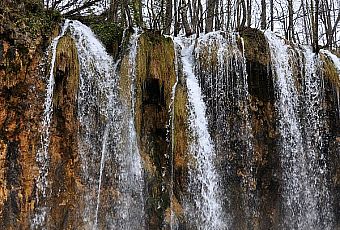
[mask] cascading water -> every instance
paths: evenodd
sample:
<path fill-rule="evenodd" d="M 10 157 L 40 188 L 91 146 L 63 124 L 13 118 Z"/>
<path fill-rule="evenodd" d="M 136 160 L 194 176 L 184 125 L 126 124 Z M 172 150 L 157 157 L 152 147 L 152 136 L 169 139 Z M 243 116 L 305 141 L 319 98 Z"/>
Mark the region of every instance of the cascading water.
<path fill-rule="evenodd" d="M 116 69 L 119 64 L 114 62 L 111 56 L 106 53 L 105 49 L 89 28 L 77 21 L 73 21 L 70 25 L 71 33 L 76 40 L 81 70 L 80 85 L 78 103 L 78 111 L 80 123 L 80 134 L 79 147 L 82 160 L 83 173 L 86 186 L 85 197 L 87 206 L 83 216 L 86 223 L 95 228 L 120 226 L 120 229 L 134 229 L 142 226 L 143 208 L 142 190 L 143 186 L 141 160 L 139 156 L 133 122 L 134 118 L 131 114 L 131 109 L 126 108 L 119 100 L 118 75 Z M 110 194 L 116 194 L 116 198 L 111 201 Z M 96 196 L 92 195 L 95 190 Z M 105 187 L 102 185 L 105 180 Z"/>
<path fill-rule="evenodd" d="M 216 154 L 219 160 L 219 173 L 222 178 L 224 187 L 223 195 L 226 208 L 229 211 L 228 216 L 239 216 L 234 211 L 233 205 L 232 190 L 233 186 L 231 181 L 235 181 L 234 177 L 235 168 L 241 168 L 242 174 L 243 205 L 247 218 L 247 222 L 249 229 L 252 224 L 252 218 L 256 217 L 256 213 L 255 196 L 254 192 L 256 185 L 254 184 L 252 155 L 253 151 L 250 118 L 248 110 L 249 97 L 247 80 L 246 65 L 243 51 L 244 47 L 239 47 L 238 42 L 242 44 L 242 39 L 236 34 L 230 34 L 222 32 L 215 32 L 204 35 L 197 40 L 197 46 L 195 50 L 195 55 L 197 62 L 195 68 L 195 72 L 199 79 L 203 94 L 203 99 L 208 106 L 206 111 L 209 124 L 209 130 L 215 145 Z M 234 163 L 232 159 L 237 159 Z"/>
<path fill-rule="evenodd" d="M 304 147 L 306 156 L 307 170 L 307 184 L 305 188 L 307 211 L 309 209 L 307 229 L 311 226 L 321 229 L 332 229 L 332 215 L 330 202 L 330 198 L 326 176 L 327 171 L 326 158 L 324 151 L 324 137 L 327 130 L 325 123 L 325 115 L 323 110 L 324 96 L 325 92 L 321 67 L 319 56 L 313 53 L 311 47 L 304 47 L 303 52 L 305 63 L 304 80 L 302 98 L 303 106 L 302 123 L 304 134 Z M 318 207 L 324 207 L 320 211 Z"/>
<path fill-rule="evenodd" d="M 59 40 L 65 33 L 68 27 L 69 21 L 67 20 L 63 26 L 61 30 L 60 35 L 53 39 L 52 43 L 48 50 L 47 57 L 51 52 L 51 56 L 50 67 L 48 73 L 48 78 L 46 90 L 46 95 L 44 105 L 44 109 L 42 125 L 41 143 L 41 147 L 37 153 L 37 161 L 39 168 L 39 176 L 37 180 L 38 196 L 38 203 L 40 206 L 39 201 L 45 199 L 47 195 L 48 182 L 47 177 L 48 177 L 49 157 L 48 153 L 50 140 L 50 128 L 53 110 L 52 102 L 54 86 L 54 73 L 57 47 Z M 32 223 L 32 228 L 39 226 L 44 223 L 49 208 L 43 207 L 37 208 L 37 212 L 33 218 Z"/>
<path fill-rule="evenodd" d="M 179 79 L 177 74 L 176 84 L 172 86 L 171 99 L 169 106 L 170 119 L 168 125 L 171 154 L 166 158 L 169 162 L 170 184 L 163 187 L 170 197 L 170 229 L 177 229 L 184 225 L 189 228 L 206 229 L 231 229 L 241 226 L 240 229 L 253 229 L 258 218 L 257 182 L 254 173 L 254 152 L 252 130 L 250 119 L 248 86 L 244 50 L 242 39 L 238 35 L 219 32 L 207 34 L 197 39 L 174 38 L 176 53 L 180 60 L 181 65 L 176 67 L 176 72 L 183 72 L 188 92 L 189 135 L 188 162 L 188 180 L 183 194 L 174 190 L 180 185 L 176 184 L 176 166 L 173 159 L 175 142 L 175 112 L 176 89 Z M 135 109 L 137 85 L 136 67 L 138 59 L 138 32 L 132 35 L 126 64 L 128 79 L 124 79 L 124 83 L 128 82 L 128 90 L 120 83 L 125 74 L 120 75 L 121 60 L 115 62 L 89 28 L 77 21 L 67 20 L 60 35 L 53 40 L 51 47 L 52 58 L 46 92 L 41 148 L 38 153 L 37 161 L 40 167 L 40 173 L 37 186 L 41 201 L 48 196 L 48 154 L 52 107 L 56 50 L 59 38 L 66 33 L 68 28 L 77 45 L 81 73 L 78 97 L 79 143 L 79 153 L 82 167 L 81 178 L 85 206 L 82 215 L 86 228 L 95 229 L 146 229 L 148 219 L 144 205 L 150 197 L 145 197 L 143 168 L 138 146 L 138 139 L 135 127 Z M 332 229 L 334 218 L 332 208 L 328 177 L 327 132 L 324 83 L 320 58 L 308 47 L 292 49 L 269 31 L 265 35 L 270 46 L 278 120 L 278 130 L 280 138 L 277 144 L 281 163 L 282 185 L 282 195 L 280 215 L 282 219 L 279 227 L 286 229 Z M 32 229 L 43 227 L 50 208 L 38 202 L 38 208 L 31 225 Z M 337 57 L 326 51 L 320 51 L 334 62 L 340 73 L 340 63 Z M 299 74 L 294 73 L 294 60 L 303 66 Z M 246 218 L 241 224 L 240 212 Z M 164 223 L 168 221 L 166 212 Z M 232 209 L 238 205 L 237 210 Z"/>
<path fill-rule="evenodd" d="M 304 193 L 304 184 L 306 177 L 306 169 L 304 153 L 302 139 L 297 112 L 298 112 L 298 97 L 294 83 L 293 74 L 289 65 L 289 57 L 288 48 L 283 41 L 270 32 L 266 32 L 265 35 L 269 44 L 272 60 L 272 68 L 274 79 L 274 85 L 276 92 L 277 100 L 276 105 L 279 112 L 279 129 L 281 137 L 280 143 L 281 161 L 283 173 L 283 193 L 284 227 L 290 229 L 301 229 L 304 222 L 303 207 L 300 206 L 304 203 L 300 199 L 300 194 Z"/>
<path fill-rule="evenodd" d="M 189 111 L 189 123 L 192 139 L 189 145 L 189 151 L 192 155 L 194 159 L 189 166 L 189 194 L 184 208 L 188 218 L 189 226 L 194 226 L 200 229 L 224 229 L 228 227 L 223 217 L 222 208 L 220 201 L 222 199 L 218 196 L 219 186 L 219 178 L 216 172 L 214 164 L 215 157 L 214 146 L 211 140 L 208 130 L 208 122 L 205 116 L 206 108 L 202 96 L 200 87 L 196 76 L 194 72 L 194 44 L 191 39 L 183 40 L 176 38 L 175 42 L 182 48 L 181 53 L 181 59 L 188 89 Z"/>
<path fill-rule="evenodd" d="M 326 166 L 318 162 L 324 162 L 324 156 L 322 153 L 322 113 L 321 109 L 322 97 L 322 79 L 317 71 L 318 65 L 318 57 L 313 54 L 309 48 L 305 48 L 304 54 L 305 64 L 305 81 L 303 85 L 303 105 L 299 105 L 299 93 L 297 87 L 297 81 L 294 77 L 290 63 L 289 47 L 280 39 L 275 35 L 270 32 L 266 32 L 265 35 L 270 47 L 272 62 L 272 69 L 277 100 L 276 105 L 278 112 L 278 119 L 280 136 L 280 151 L 281 159 L 283 184 L 282 193 L 283 227 L 289 229 L 308 229 L 312 228 L 321 229 L 331 229 L 331 224 L 329 224 L 330 215 L 328 202 L 328 198 L 324 172 Z M 319 207 L 324 207 L 324 210 L 319 211 Z"/>
<path fill-rule="evenodd" d="M 114 61 L 106 52 L 104 48 L 89 28 L 77 21 L 70 22 L 70 30 L 72 35 L 75 39 L 78 51 L 80 67 L 81 71 L 78 100 L 78 111 L 80 124 L 79 143 L 79 149 L 82 162 L 82 168 L 84 179 L 86 186 L 85 194 L 86 206 L 84 214 L 84 219 L 90 226 L 97 227 L 102 187 L 103 173 L 107 176 L 107 169 L 104 173 L 104 166 L 113 165 L 113 155 L 115 152 L 115 144 L 119 128 L 117 122 L 120 112 L 117 103 L 117 79 Z M 114 183 L 111 178 L 110 182 Z"/>
<path fill-rule="evenodd" d="M 135 128 L 135 96 L 136 68 L 137 46 L 139 37 L 137 28 L 136 31 L 132 36 L 130 40 L 130 47 L 128 59 L 129 71 L 128 75 L 129 75 L 131 84 L 130 87 L 130 100 L 128 103 L 130 106 L 123 105 L 124 116 L 121 125 L 123 125 L 122 132 L 128 129 L 128 134 L 121 141 L 119 145 L 122 150 L 117 156 L 119 180 L 118 189 L 122 195 L 118 199 L 118 203 L 116 208 L 117 212 L 117 217 L 116 224 L 120 229 L 133 230 L 143 229 L 145 225 L 144 197 L 143 192 L 144 187 L 142 162 L 138 147 L 137 136 Z"/>

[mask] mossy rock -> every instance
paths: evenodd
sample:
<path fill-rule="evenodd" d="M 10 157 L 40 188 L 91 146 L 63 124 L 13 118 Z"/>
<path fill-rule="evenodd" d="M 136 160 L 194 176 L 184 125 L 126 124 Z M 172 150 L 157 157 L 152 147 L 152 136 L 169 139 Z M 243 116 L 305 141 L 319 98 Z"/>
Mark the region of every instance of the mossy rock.
<path fill-rule="evenodd" d="M 244 30 L 240 31 L 240 34 L 244 41 L 244 46 L 246 59 L 250 61 L 257 62 L 264 65 L 268 65 L 270 62 L 270 52 L 268 44 L 263 32 L 257 29 L 249 28 L 245 28 Z"/>
<path fill-rule="evenodd" d="M 101 22 L 99 23 L 90 23 L 90 27 L 93 31 L 95 33 L 106 48 L 108 53 L 112 54 L 115 58 L 117 58 L 119 54 L 121 45 L 122 44 L 123 34 L 123 29 L 116 24 L 112 22 Z"/>
<path fill-rule="evenodd" d="M 146 203 L 147 212 L 150 217 L 148 225 L 153 229 L 160 229 L 164 219 L 166 210 L 170 205 L 170 199 L 168 191 L 162 192 L 162 188 L 166 184 L 165 188 L 167 191 L 170 178 L 161 176 L 171 174 L 166 170 L 170 169 L 169 161 L 166 156 L 169 152 L 169 143 L 167 140 L 167 132 L 170 116 L 169 109 L 172 93 L 172 88 L 176 81 L 174 44 L 171 39 L 154 33 L 147 32 L 140 35 L 138 43 L 136 62 L 136 89 L 135 118 L 136 130 L 140 145 L 140 153 L 143 157 L 145 163 L 145 159 L 148 159 L 147 165 L 152 165 L 153 173 L 146 176 L 147 185 L 150 196 L 154 198 L 154 201 L 150 200 Z"/>
<path fill-rule="evenodd" d="M 326 79 L 330 80 L 335 87 L 339 89 L 340 87 L 340 79 L 339 74 L 340 74 L 336 68 L 334 64 L 329 58 L 327 55 L 321 54 L 320 53 L 320 57 L 323 63 L 323 65 L 324 75 Z"/>
<path fill-rule="evenodd" d="M 246 28 L 239 33 L 243 39 L 244 43 L 244 50 L 246 61 L 246 65 L 248 77 L 248 83 L 249 91 L 252 96 L 255 96 L 263 101 L 271 101 L 274 99 L 273 82 L 272 74 L 268 67 L 271 62 L 270 51 L 269 46 L 263 32 L 259 30 L 250 28 Z"/>
<path fill-rule="evenodd" d="M 56 59 L 57 66 L 56 64 L 54 71 L 55 81 L 55 91 L 53 95 L 54 99 L 53 103 L 55 107 L 62 107 L 66 99 L 70 102 L 75 103 L 76 97 L 78 90 L 79 80 L 79 76 L 80 70 L 78 58 L 78 52 L 74 40 L 70 36 L 66 35 L 59 39 L 57 46 Z"/>

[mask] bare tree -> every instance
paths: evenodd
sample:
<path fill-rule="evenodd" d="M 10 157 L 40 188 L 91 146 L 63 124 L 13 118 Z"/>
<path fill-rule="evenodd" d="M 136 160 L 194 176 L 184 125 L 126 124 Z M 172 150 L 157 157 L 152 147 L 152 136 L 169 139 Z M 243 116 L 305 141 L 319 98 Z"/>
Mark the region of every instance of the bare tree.
<path fill-rule="evenodd" d="M 287 38 L 290 40 L 294 40 L 294 34 L 293 17 L 294 12 L 293 7 L 293 2 L 292 0 L 288 0 L 288 30 L 288 34 Z"/>
<path fill-rule="evenodd" d="M 45 8 L 52 10 L 57 10 L 67 17 L 72 17 L 85 14 L 89 14 L 99 8 L 103 8 L 107 19 L 120 25 L 126 27 L 135 26 L 157 30 L 161 31 L 165 34 L 172 34 L 176 36 L 180 33 L 184 33 L 187 35 L 194 33 L 209 32 L 222 29 L 230 31 L 252 26 L 265 30 L 269 27 L 273 31 L 278 29 L 283 32 L 287 39 L 313 45 L 314 51 L 317 52 L 319 48 L 337 48 L 340 41 L 337 41 L 337 36 L 340 20 L 340 3 L 333 0 L 299 0 L 299 9 L 295 1 L 291 0 L 197 0 L 36 0 L 44 3 Z"/>
<path fill-rule="evenodd" d="M 187 13 L 188 9 L 188 5 L 186 1 L 184 0 L 182 0 L 182 5 L 180 11 L 181 13 L 181 17 L 186 36 L 188 36 L 192 34 L 193 33 L 190 25 L 188 21 Z"/>
<path fill-rule="evenodd" d="M 319 38 L 319 4 L 319 0 L 315 0 L 315 4 L 314 6 L 311 4 L 314 9 L 314 10 L 311 11 L 314 12 L 313 23 L 312 22 L 313 40 L 313 44 L 312 42 L 313 47 L 313 51 L 317 53 L 319 50 L 319 44 L 318 46 Z"/>
<path fill-rule="evenodd" d="M 216 0 L 207 0 L 207 12 L 206 23 L 205 32 L 208 32 L 206 33 L 213 31 L 213 26 L 215 11 Z"/>
<path fill-rule="evenodd" d="M 264 29 L 262 30 L 266 29 L 266 2 L 265 0 L 261 0 L 261 29 Z"/>

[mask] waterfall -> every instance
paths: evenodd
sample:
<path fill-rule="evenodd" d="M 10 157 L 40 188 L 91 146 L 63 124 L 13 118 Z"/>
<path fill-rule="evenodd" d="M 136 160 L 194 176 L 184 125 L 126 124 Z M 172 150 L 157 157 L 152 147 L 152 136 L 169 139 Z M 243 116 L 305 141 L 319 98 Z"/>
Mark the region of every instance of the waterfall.
<path fill-rule="evenodd" d="M 304 80 L 302 88 L 303 92 L 300 96 L 297 86 L 298 84 L 296 76 L 293 73 L 292 62 L 293 54 L 283 40 L 270 32 L 266 32 L 265 35 L 270 48 L 272 63 L 272 70 L 274 78 L 274 87 L 276 91 L 279 129 L 280 135 L 280 152 L 281 160 L 283 185 L 282 192 L 282 203 L 283 227 L 289 229 L 308 229 L 312 228 L 321 229 L 331 229 L 331 225 L 329 222 L 331 213 L 325 175 L 326 166 L 324 165 L 325 157 L 323 154 L 322 144 L 323 118 L 322 104 L 323 96 L 323 82 L 322 77 L 318 71 L 320 64 L 317 56 L 313 54 L 310 47 L 304 47 L 303 52 L 304 61 L 305 61 L 303 74 Z M 321 206 L 325 210 L 319 210 Z"/>
<path fill-rule="evenodd" d="M 120 113 L 117 100 L 117 86 L 116 65 L 112 59 L 106 52 L 104 47 L 95 37 L 95 36 L 89 28 L 77 21 L 72 21 L 70 24 L 71 33 L 75 40 L 77 45 L 80 67 L 80 81 L 78 97 L 78 113 L 80 124 L 79 139 L 79 149 L 81 160 L 82 171 L 84 178 L 84 183 L 86 184 L 85 195 L 86 205 L 84 215 L 84 221 L 97 228 L 98 215 L 102 189 L 102 182 L 104 170 L 110 164 L 114 164 L 113 160 L 115 151 L 115 144 L 118 132 L 117 121 Z"/>
<path fill-rule="evenodd" d="M 42 128 L 41 140 L 40 142 L 41 146 L 37 153 L 37 157 L 36 160 L 38 164 L 39 168 L 39 177 L 37 178 L 38 198 L 37 196 L 38 204 L 40 199 L 42 200 L 46 198 L 48 194 L 47 193 L 48 183 L 47 176 L 48 178 L 49 156 L 48 152 L 50 140 L 50 127 L 52 118 L 53 108 L 52 101 L 53 97 L 54 83 L 54 73 L 57 47 L 59 40 L 65 33 L 68 26 L 69 22 L 67 19 L 63 26 L 59 35 L 53 39 L 51 44 L 47 52 L 47 56 L 51 55 L 50 67 L 48 73 L 48 79 L 47 83 L 45 100 L 44 105 L 44 111 L 43 115 Z M 32 229 L 44 223 L 48 211 L 48 207 L 39 207 L 38 212 L 34 216 L 32 222 Z"/>
<path fill-rule="evenodd" d="M 135 135 L 133 110 L 128 109 L 119 99 L 119 90 L 118 86 L 119 76 L 117 69 L 119 62 L 115 63 L 110 55 L 106 53 L 105 49 L 89 28 L 77 21 L 71 21 L 70 26 L 72 35 L 75 39 L 78 51 L 81 73 L 78 100 L 78 111 L 80 124 L 79 143 L 79 149 L 82 161 L 82 171 L 86 185 L 85 194 L 86 207 L 83 215 L 84 221 L 95 228 L 120 226 L 121 229 L 135 229 L 141 226 L 143 207 L 142 191 L 143 187 L 141 160 L 139 154 Z M 132 57 L 136 52 L 136 45 L 132 44 Z M 113 199 L 110 194 L 116 194 Z M 135 61 L 131 59 L 131 66 Z M 105 180 L 106 187 L 102 186 Z M 105 204 L 103 208 L 100 204 Z"/>
<path fill-rule="evenodd" d="M 48 207 L 49 191 L 48 181 L 50 129 L 53 112 L 54 71 L 58 41 L 66 33 L 74 39 L 78 51 L 80 70 L 80 78 L 77 102 L 77 114 L 79 123 L 78 144 L 80 172 L 79 187 L 82 219 L 85 229 L 116 229 L 131 230 L 148 229 L 147 223 L 158 225 L 153 219 L 164 218 L 163 228 L 180 229 L 256 229 L 269 223 L 275 228 L 286 229 L 334 229 L 333 199 L 330 168 L 331 150 L 329 137 L 330 131 L 329 116 L 336 117 L 336 113 L 328 115 L 327 92 L 322 65 L 322 54 L 331 60 L 340 74 L 340 59 L 328 51 L 322 49 L 319 54 L 313 53 L 311 47 L 290 45 L 269 31 L 264 33 L 269 46 L 271 61 L 269 77 L 273 76 L 275 98 L 265 101 L 255 95 L 250 96 L 248 89 L 248 79 L 243 40 L 237 33 L 213 32 L 197 38 L 174 38 L 176 81 L 171 90 L 167 87 L 166 104 L 170 117 L 161 128 L 167 127 L 167 154 L 158 162 L 146 162 L 161 171 L 153 175 L 143 168 L 144 152 L 139 150 L 140 140 L 136 128 L 140 117 L 135 115 L 148 116 L 138 104 L 137 93 L 143 82 L 139 74 L 140 55 L 144 55 L 138 45 L 141 32 L 136 29 L 130 37 L 129 46 L 122 58 L 116 61 L 107 52 L 90 28 L 77 21 L 66 20 L 59 36 L 53 40 L 48 54 L 51 58 L 48 73 L 41 136 L 41 145 L 36 158 L 39 168 L 39 176 L 37 180 L 37 207 L 31 223 L 31 229 L 43 228 L 52 207 Z M 178 102 L 185 104 L 187 98 L 188 127 L 181 127 L 179 138 L 185 137 L 189 144 L 177 151 L 186 156 L 180 166 L 175 165 L 177 119 L 184 124 L 187 117 L 177 113 L 176 91 L 182 93 L 177 88 L 188 94 Z M 256 142 L 256 126 L 260 126 L 261 132 L 270 132 L 270 144 L 260 149 L 262 141 Z M 166 198 L 147 196 L 150 180 L 163 180 L 156 194 Z M 279 196 L 268 209 L 273 213 L 268 214 L 267 204 L 260 204 L 270 194 Z M 144 204 L 158 205 L 155 217 L 148 214 Z M 268 168 L 275 164 L 268 163 L 273 156 L 279 156 L 280 166 L 276 169 Z M 148 67 L 156 69 L 164 63 L 146 61 Z M 340 105 L 339 90 L 337 89 L 337 99 L 332 105 L 337 103 L 339 116 Z M 158 48 L 149 52 L 156 52 L 149 59 L 158 57 Z M 270 175 L 262 180 L 261 176 L 269 171 Z M 161 39 L 155 39 L 156 45 L 161 44 Z M 260 134 L 258 138 L 266 138 L 266 134 Z M 160 158 L 156 149 L 152 154 Z M 163 203 L 154 203 L 159 198 Z M 263 114 L 256 112 L 263 108 Z M 262 205 L 266 211 L 259 210 Z M 276 112 L 272 111 L 273 102 Z"/>
<path fill-rule="evenodd" d="M 277 99 L 276 106 L 279 113 L 279 130 L 281 137 L 280 144 L 283 184 L 283 195 L 284 224 L 287 229 L 302 229 L 305 222 L 304 211 L 301 205 L 305 202 L 300 199 L 300 194 L 304 194 L 304 184 L 306 180 L 306 165 L 303 148 L 301 131 L 297 114 L 298 110 L 298 97 L 294 83 L 293 75 L 289 63 L 289 57 L 288 48 L 282 39 L 280 39 L 270 32 L 266 32 L 265 35 L 269 44 L 272 61 L 272 70 L 274 78 L 274 83 Z"/>
<path fill-rule="evenodd" d="M 308 184 L 305 189 L 307 200 L 306 205 L 309 212 L 308 216 L 309 222 L 307 227 L 312 226 L 321 229 L 332 229 L 332 216 L 329 191 L 326 177 L 327 169 L 326 156 L 324 153 L 324 139 L 327 129 L 325 121 L 325 113 L 323 110 L 324 97 L 325 92 L 324 85 L 324 81 L 321 69 L 321 62 L 319 56 L 313 53 L 311 47 L 304 47 L 303 51 L 305 62 L 305 70 L 304 77 L 305 81 L 303 86 L 303 109 L 304 113 L 302 119 L 304 127 L 304 142 L 308 173 L 307 182 Z M 322 206 L 322 210 L 317 210 Z"/>
<path fill-rule="evenodd" d="M 220 202 L 221 198 L 218 197 L 219 185 L 219 178 L 216 172 L 214 164 L 215 157 L 214 152 L 214 146 L 211 140 L 208 130 L 208 122 L 206 116 L 206 107 L 203 100 L 201 90 L 196 76 L 194 72 L 194 44 L 192 40 L 188 40 L 176 38 L 175 42 L 182 48 L 181 53 L 181 59 L 188 89 L 189 111 L 189 123 L 192 139 L 189 145 L 189 153 L 193 155 L 193 160 L 189 164 L 189 198 L 185 205 L 185 211 L 188 218 L 189 226 L 194 226 L 200 229 L 225 229 L 227 224 L 223 221 L 222 207 Z"/>
<path fill-rule="evenodd" d="M 197 61 L 195 68 L 195 72 L 199 79 L 203 94 L 203 98 L 207 107 L 206 112 L 209 124 L 209 130 L 212 136 L 215 146 L 216 155 L 219 160 L 219 173 L 222 177 L 223 191 L 224 202 L 230 220 L 232 215 L 236 217 L 241 215 L 234 210 L 235 205 L 240 206 L 242 204 L 234 204 L 232 190 L 238 185 L 232 184 L 235 179 L 235 171 L 241 169 L 238 173 L 242 175 L 242 194 L 236 194 L 242 196 L 243 206 L 247 220 L 245 223 L 251 228 L 253 219 L 256 215 L 255 192 L 256 186 L 253 171 L 253 163 L 252 130 L 250 120 L 250 114 L 248 110 L 249 98 L 245 58 L 244 53 L 243 40 L 236 34 L 221 32 L 213 32 L 198 38 L 195 53 L 195 57 Z"/>
<path fill-rule="evenodd" d="M 119 192 L 124 195 L 118 198 L 117 211 L 117 219 L 116 224 L 120 229 L 133 230 L 143 229 L 145 225 L 144 196 L 143 191 L 144 188 L 142 160 L 139 153 L 136 130 L 135 129 L 135 108 L 136 72 L 136 62 L 139 36 L 137 28 L 135 31 L 130 40 L 130 45 L 128 59 L 129 70 L 128 74 L 130 78 L 130 101 L 128 102 L 130 106 L 125 106 L 124 118 L 123 119 L 121 125 L 127 125 L 127 127 L 121 128 L 129 131 L 126 139 L 121 141 L 120 148 L 124 150 L 117 155 L 117 160 L 119 167 L 119 173 L 118 177 L 120 182 L 118 186 Z"/>

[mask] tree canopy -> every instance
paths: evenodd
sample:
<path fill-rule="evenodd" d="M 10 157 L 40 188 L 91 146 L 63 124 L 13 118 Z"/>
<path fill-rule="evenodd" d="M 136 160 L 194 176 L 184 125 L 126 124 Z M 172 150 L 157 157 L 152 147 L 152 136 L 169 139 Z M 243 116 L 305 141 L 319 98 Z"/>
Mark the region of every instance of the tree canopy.
<path fill-rule="evenodd" d="M 239 31 L 246 27 L 251 27 L 265 30 L 269 29 L 283 36 L 287 39 L 302 44 L 306 44 L 313 45 L 315 52 L 320 48 L 339 49 L 340 43 L 340 1 L 328 0 L 211 0 L 41 0 L 45 8 L 49 10 L 56 10 L 60 12 L 66 17 L 75 17 L 93 15 L 99 15 L 104 16 L 104 20 L 108 20 L 124 27 L 140 27 L 146 29 L 156 30 L 169 35 L 174 35 L 183 34 L 187 35 L 204 33 L 217 30 L 232 31 Z"/>

